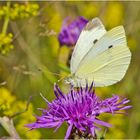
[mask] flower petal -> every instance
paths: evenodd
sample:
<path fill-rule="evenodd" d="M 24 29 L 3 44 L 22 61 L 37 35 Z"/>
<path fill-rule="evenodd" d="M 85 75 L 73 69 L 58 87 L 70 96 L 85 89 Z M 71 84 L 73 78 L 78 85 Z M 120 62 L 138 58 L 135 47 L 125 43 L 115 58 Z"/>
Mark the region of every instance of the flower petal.
<path fill-rule="evenodd" d="M 71 133 L 71 132 L 73 125 L 72 123 L 71 123 L 68 128 L 65 136 L 65 140 L 68 139 Z"/>

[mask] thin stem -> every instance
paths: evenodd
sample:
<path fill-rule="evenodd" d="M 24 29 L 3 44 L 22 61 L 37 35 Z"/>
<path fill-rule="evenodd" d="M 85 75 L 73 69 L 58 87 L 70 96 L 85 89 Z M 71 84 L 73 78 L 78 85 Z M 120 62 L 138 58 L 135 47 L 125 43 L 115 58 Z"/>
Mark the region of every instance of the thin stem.
<path fill-rule="evenodd" d="M 30 96 L 27 102 L 26 107 L 25 109 L 14 114 L 8 117 L 11 119 L 26 112 L 27 111 L 28 111 L 31 99 L 32 99 L 32 96 Z"/>
<path fill-rule="evenodd" d="M 0 123 L 7 132 L 9 133 L 10 137 L 9 139 L 20 139 L 20 138 L 14 126 L 13 121 L 13 120 L 5 116 L 6 117 L 0 117 Z"/>
<path fill-rule="evenodd" d="M 10 18 L 9 17 L 10 3 L 11 4 L 9 0 L 7 3 L 7 10 L 8 8 L 7 14 L 4 19 L 4 23 L 2 29 L 2 33 L 5 34 L 6 34 L 9 22 Z"/>

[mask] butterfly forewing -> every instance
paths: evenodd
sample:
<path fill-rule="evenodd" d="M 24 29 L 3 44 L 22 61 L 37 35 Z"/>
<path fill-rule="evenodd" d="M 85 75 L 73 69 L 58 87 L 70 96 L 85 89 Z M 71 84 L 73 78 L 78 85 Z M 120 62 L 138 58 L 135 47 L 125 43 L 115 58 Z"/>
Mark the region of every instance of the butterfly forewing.
<path fill-rule="evenodd" d="M 91 48 L 93 48 L 98 41 L 106 32 L 106 31 L 103 24 L 102 23 L 99 18 L 95 18 L 91 21 L 89 21 L 81 33 L 79 38 L 74 49 L 71 60 L 71 73 L 74 74 L 76 72 L 79 65 L 84 56 L 86 55 Z"/>

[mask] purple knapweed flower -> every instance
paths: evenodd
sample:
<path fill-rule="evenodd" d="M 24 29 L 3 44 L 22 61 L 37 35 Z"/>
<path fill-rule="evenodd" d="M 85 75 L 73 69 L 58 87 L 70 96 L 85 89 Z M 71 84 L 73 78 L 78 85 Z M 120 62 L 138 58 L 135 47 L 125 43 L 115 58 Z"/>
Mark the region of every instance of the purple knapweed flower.
<path fill-rule="evenodd" d="M 88 20 L 82 17 L 79 17 L 73 21 L 71 21 L 70 17 L 67 17 L 64 21 L 60 32 L 58 36 L 58 41 L 59 39 L 60 46 L 67 45 L 67 46 L 71 46 L 75 45 L 82 30 L 86 24 L 87 24 Z"/>
<path fill-rule="evenodd" d="M 98 118 L 99 115 L 105 113 L 112 113 L 110 114 L 120 113 L 122 113 L 118 111 L 129 109 L 133 106 L 125 106 L 125 104 L 129 102 L 129 100 L 125 98 L 121 100 L 120 96 L 114 95 L 113 96 L 113 97 L 102 100 L 97 97 L 93 89 L 93 82 L 89 89 L 88 85 L 84 88 L 74 89 L 74 87 L 70 87 L 72 88 L 68 94 L 63 94 L 63 93 L 57 85 L 54 85 L 54 92 L 56 96 L 56 100 L 55 98 L 52 102 L 50 102 L 45 98 L 43 97 L 48 105 L 48 109 L 41 109 L 42 111 L 42 116 L 38 116 L 35 118 L 37 118 L 36 122 L 31 124 L 28 124 L 25 126 L 31 129 L 40 128 L 49 128 L 56 127 L 55 132 L 65 121 L 69 125 L 65 136 L 65 139 L 70 138 L 75 134 L 81 137 L 90 138 L 95 138 L 96 136 L 96 130 L 100 129 L 99 128 L 99 125 L 107 127 L 111 127 L 111 124 L 108 123 L 103 121 Z"/>

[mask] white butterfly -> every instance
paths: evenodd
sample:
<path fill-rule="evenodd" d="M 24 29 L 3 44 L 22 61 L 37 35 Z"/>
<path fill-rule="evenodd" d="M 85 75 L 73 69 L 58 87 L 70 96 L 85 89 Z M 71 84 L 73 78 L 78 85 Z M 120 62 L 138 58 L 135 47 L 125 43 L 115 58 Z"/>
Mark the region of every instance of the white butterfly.
<path fill-rule="evenodd" d="M 107 31 L 102 23 L 99 18 L 94 18 L 93 20 L 89 21 L 81 33 L 79 38 L 74 49 L 71 59 L 70 67 L 71 71 L 71 76 L 66 78 L 65 81 L 66 83 L 70 83 L 77 87 L 81 86 L 85 88 L 87 81 L 90 86 L 93 80 L 95 87 L 99 87 L 111 85 L 116 83 L 121 80 L 124 76 L 127 70 L 130 63 L 131 57 L 131 53 L 127 45 L 125 33 L 123 26 L 118 26 L 114 28 L 109 31 Z"/>

